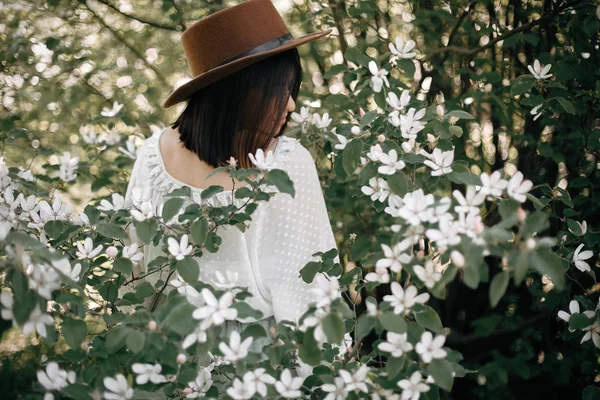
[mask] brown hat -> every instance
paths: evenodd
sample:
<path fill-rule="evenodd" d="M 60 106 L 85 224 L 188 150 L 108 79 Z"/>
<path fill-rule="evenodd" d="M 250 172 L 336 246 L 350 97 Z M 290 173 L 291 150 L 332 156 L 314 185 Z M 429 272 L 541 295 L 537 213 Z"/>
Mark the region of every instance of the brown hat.
<path fill-rule="evenodd" d="M 163 104 L 163 108 L 168 108 L 186 99 L 198 90 L 228 75 L 269 56 L 317 39 L 331 33 L 331 29 L 310 34 L 297 38 L 292 36 L 280 15 L 270 0 L 247 0 L 247 1 L 214 13 L 193 24 L 182 33 L 182 42 L 190 70 L 193 78 L 172 92 Z"/>

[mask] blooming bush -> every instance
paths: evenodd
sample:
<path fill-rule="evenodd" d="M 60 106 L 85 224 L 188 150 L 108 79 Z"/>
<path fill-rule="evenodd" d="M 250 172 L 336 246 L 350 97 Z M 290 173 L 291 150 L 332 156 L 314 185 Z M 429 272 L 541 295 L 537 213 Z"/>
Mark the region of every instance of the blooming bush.
<path fill-rule="evenodd" d="M 500 50 L 510 49 L 520 37 L 534 47 L 539 38 L 523 29 L 501 33 L 483 19 L 461 24 L 471 11 L 468 6 L 457 18 L 443 7 L 414 20 L 412 26 L 440 42 L 436 24 L 458 26 L 465 33 L 485 37 L 476 53 L 452 45 L 457 29 L 449 30 L 447 46 L 432 50 L 402 35 L 364 39 L 351 48 L 340 35 L 343 61 L 330 65 L 321 77 L 346 88 L 344 93 L 319 95 L 317 101 L 301 103 L 288 133 L 314 152 L 339 246 L 319 253 L 299 271 L 298 279 L 315 283 L 314 298 L 298 324 L 282 321 L 270 331 L 255 323 L 223 336 L 225 321 L 264 316 L 245 301 L 251 294 L 231 274 L 219 273 L 216 287 L 197 280 L 203 252 L 219 252 L 221 227 L 231 225 L 244 232 L 258 204 L 275 196 L 295 196 L 294 182 L 260 149 L 250 156 L 255 168 L 238 169 L 236 160 L 218 169 L 249 185 L 232 193 L 245 201 L 244 208 L 193 203 L 188 187 L 171 192 L 167 201 L 156 208 L 135 188 L 132 208 L 125 207 L 124 192 L 128 173 L 143 141 L 138 110 L 150 110 L 146 99 L 136 98 L 136 108 L 111 101 L 70 142 L 79 144 L 71 152 L 39 147 L 40 138 L 14 117 L 3 118 L 2 140 L 9 151 L 31 144 L 42 161 L 35 165 L 0 161 L 2 262 L 0 305 L 5 337 L 27 337 L 19 352 L 1 358 L 8 377 L 29 376 L 31 381 L 16 381 L 13 391 L 33 398 L 116 399 L 149 398 L 370 398 L 435 399 L 453 394 L 464 397 L 515 398 L 513 390 L 495 390 L 516 381 L 535 381 L 551 373 L 545 384 L 586 399 L 597 398 L 600 305 L 595 271 L 598 251 L 598 183 L 600 75 L 591 63 L 598 58 L 598 18 L 592 1 L 558 3 L 539 23 L 550 21 L 569 38 L 558 53 L 529 54 L 510 80 L 486 68 L 484 55 L 465 63 L 460 57 L 484 53 L 501 40 Z M 368 1 L 344 10 L 314 6 L 310 18 L 337 26 L 358 21 L 365 32 L 374 27 L 363 22 L 380 9 Z M 132 272 L 143 259 L 142 246 L 158 246 L 164 253 L 149 261 L 148 275 L 167 269 L 170 278 L 152 285 Z M 444 81 L 478 80 L 470 91 L 445 90 Z M 66 50 L 50 39 L 33 51 L 50 64 L 48 49 Z M 164 303 L 143 307 L 168 287 L 173 287 Z M 76 199 L 83 185 L 91 182 L 90 199 Z M 489 104 L 501 115 L 507 107 L 519 117 L 493 116 Z M 215 185 L 201 194 L 204 200 L 224 189 Z M 133 291 L 120 296 L 121 287 L 139 282 Z M 307 377 L 299 373 L 303 365 L 311 367 Z M 141 241 L 131 241 L 132 225 Z M 260 172 L 258 182 L 248 178 Z"/>

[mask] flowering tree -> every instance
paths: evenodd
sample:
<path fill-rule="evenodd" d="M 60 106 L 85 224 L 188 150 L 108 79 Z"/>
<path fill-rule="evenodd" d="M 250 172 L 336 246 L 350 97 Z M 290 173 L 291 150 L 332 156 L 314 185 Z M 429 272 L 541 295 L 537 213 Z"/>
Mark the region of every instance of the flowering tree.
<path fill-rule="evenodd" d="M 438 5 L 425 12 L 416 1 L 406 12 L 412 27 L 441 47 L 431 48 L 426 39 L 417 45 L 418 35 L 391 34 L 395 27 L 375 27 L 368 21 L 382 11 L 372 3 L 311 6 L 311 22 L 332 24 L 340 31 L 353 24 L 364 33 L 356 46 L 348 46 L 346 35 L 339 36 L 340 60 L 322 64 L 330 92 L 300 106 L 289 132 L 314 152 L 340 244 L 300 269 L 298 279 L 315 283 L 314 298 L 298 324 L 281 322 L 269 332 L 256 323 L 224 335 L 225 321 L 263 316 L 245 301 L 251 294 L 230 275 L 220 274 L 217 288 L 197 280 L 203 252 L 219 252 L 221 226 L 233 225 L 243 232 L 257 205 L 273 196 L 295 195 L 294 182 L 261 149 L 250 156 L 255 168 L 238 169 L 235 160 L 218 169 L 249 185 L 235 190 L 235 197 L 246 201 L 243 209 L 194 204 L 189 188 L 178 189 L 156 208 L 135 190 L 133 207 L 125 207 L 124 189 L 128 172 L 143 140 L 138 127 L 148 124 L 138 111 L 151 112 L 147 97 L 136 97 L 135 107 L 110 100 L 70 142 L 79 144 L 71 151 L 58 152 L 40 144 L 43 121 L 19 121 L 16 113 L 31 110 L 25 97 L 18 105 L 3 101 L 9 116 L 3 117 L 3 154 L 16 162 L 1 161 L 0 239 L 2 243 L 1 316 L 8 333 L 32 339 L 21 348 L 26 357 L 8 356 L 1 361 L 14 376 L 31 376 L 13 391 L 36 398 L 106 399 L 228 397 L 236 399 L 274 397 L 437 399 L 452 393 L 489 398 L 516 398 L 494 390 L 517 379 L 533 381 L 550 369 L 557 389 L 569 383 L 571 397 L 598 398 L 594 385 L 600 341 L 599 306 L 594 262 L 598 253 L 598 177 L 600 77 L 592 61 L 598 59 L 598 9 L 589 1 L 550 3 L 540 17 L 516 28 L 502 25 L 496 10 L 470 14 L 474 4 Z M 142 279 L 131 272 L 143 260 L 140 246 L 160 246 L 165 253 L 150 261 L 148 274 L 169 269 L 170 279 L 155 286 L 143 282 L 123 296 L 119 288 Z M 48 66 L 68 52 L 50 35 L 29 50 L 41 59 L 36 66 L 48 83 L 57 76 Z M 487 68 L 486 61 L 501 64 L 522 37 L 527 55 L 510 55 L 510 60 L 527 60 L 508 75 Z M 121 40 L 96 7 L 80 1 L 77 18 L 92 18 Z M 532 30 L 539 25 L 566 38 L 558 51 L 554 37 L 542 48 Z M 36 150 L 36 169 L 9 151 L 28 144 Z M 151 309 L 141 306 L 168 287 L 173 287 L 166 302 Z M 174 22 L 184 24 L 180 5 L 165 2 Z M 162 81 L 151 51 L 141 64 Z M 114 8 L 121 17 L 148 25 L 125 7 Z M 92 182 L 88 199 L 76 199 L 79 185 Z M 70 19 L 74 13 L 49 1 L 52 11 Z M 83 79 L 87 88 L 99 84 L 100 74 Z M 215 185 L 201 194 L 207 199 L 224 189 Z M 21 74 L 14 73 L 6 87 L 17 88 Z M 297 375 L 299 363 L 311 366 L 308 376 Z M 71 71 L 80 80 L 92 64 Z M 130 227 L 134 225 L 141 243 L 130 240 Z M 47 104 L 49 111 L 60 110 L 59 100 Z M 18 39 L 12 44 L 17 54 L 25 47 Z M 438 26 L 448 30 L 441 44 Z M 468 49 L 469 37 L 478 37 L 473 49 Z M 120 76 L 117 88 L 129 86 Z M 21 25 L 11 18 L 15 33 Z M 459 47 L 458 31 L 466 37 Z M 477 383 L 467 392 L 467 381 Z M 260 181 L 248 178 L 259 172 Z"/>

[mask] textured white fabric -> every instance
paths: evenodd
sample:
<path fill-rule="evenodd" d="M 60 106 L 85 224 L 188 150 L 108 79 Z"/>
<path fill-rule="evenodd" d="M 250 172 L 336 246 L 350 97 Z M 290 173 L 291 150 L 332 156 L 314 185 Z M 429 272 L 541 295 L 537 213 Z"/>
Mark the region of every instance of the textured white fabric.
<path fill-rule="evenodd" d="M 315 282 L 306 285 L 299 275 L 300 269 L 310 261 L 319 260 L 312 253 L 329 250 L 336 245 L 316 168 L 310 152 L 295 138 L 281 136 L 274 151 L 277 168 L 285 170 L 294 183 L 296 193 L 294 198 L 285 193 L 277 193 L 267 202 L 260 202 L 246 231 L 242 232 L 234 226 L 222 226 L 216 231 L 223 240 L 216 254 L 205 251 L 202 257 L 197 258 L 200 268 L 200 280 L 217 287 L 216 271 L 230 271 L 238 273 L 238 285 L 247 287 L 254 297 L 246 298 L 249 304 L 263 312 L 263 319 L 273 315 L 277 321 L 288 320 L 296 322 L 311 302 L 316 300 L 309 289 L 315 286 Z M 191 188 L 194 202 L 201 204 L 231 204 L 242 205 L 246 200 L 232 198 L 232 192 L 225 190 L 208 199 L 200 199 L 202 189 L 189 186 L 176 179 L 167 172 L 160 153 L 159 140 L 165 128 L 148 137 L 139 152 L 132 171 L 125 198 L 125 207 L 130 208 L 140 202 L 133 194 L 133 187 L 139 187 L 151 201 L 155 209 L 167 200 L 164 196 L 173 189 L 187 185 Z M 143 274 L 149 261 L 160 255 L 167 256 L 161 249 L 150 244 L 143 246 L 144 258 L 134 269 L 135 276 Z M 159 279 L 166 280 L 169 272 L 167 267 L 160 273 L 156 273 L 135 282 L 136 286 L 144 280 L 154 284 Z M 143 244 L 137 237 L 135 229 L 132 223 L 128 229 L 133 241 Z M 135 288 L 122 287 L 120 295 Z M 253 322 L 250 317 L 239 322 Z M 164 293 L 174 289 L 170 284 Z M 149 309 L 151 298 L 144 304 Z"/>

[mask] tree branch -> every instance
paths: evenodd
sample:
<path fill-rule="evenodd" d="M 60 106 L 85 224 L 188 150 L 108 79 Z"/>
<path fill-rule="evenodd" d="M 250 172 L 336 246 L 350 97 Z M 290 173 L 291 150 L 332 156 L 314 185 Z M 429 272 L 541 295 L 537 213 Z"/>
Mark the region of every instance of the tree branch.
<path fill-rule="evenodd" d="M 107 0 L 95 0 L 107 6 L 122 15 L 126 17 L 151 26 L 161 29 L 173 31 L 180 31 L 186 28 L 183 24 L 178 26 L 164 25 L 160 23 L 144 19 L 140 17 L 134 16 L 130 14 L 125 13 L 121 11 Z"/>

